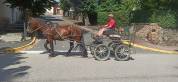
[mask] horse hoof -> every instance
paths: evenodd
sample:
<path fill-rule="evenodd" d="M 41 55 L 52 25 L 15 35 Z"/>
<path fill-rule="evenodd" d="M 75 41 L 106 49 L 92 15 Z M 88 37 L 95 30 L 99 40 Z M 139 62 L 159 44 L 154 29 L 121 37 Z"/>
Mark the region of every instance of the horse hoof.
<path fill-rule="evenodd" d="M 70 54 L 67 54 L 63 56 L 67 57 L 70 56 L 68 55 Z"/>
<path fill-rule="evenodd" d="M 50 54 L 49 57 L 56 57 L 56 55 L 52 54 Z"/>

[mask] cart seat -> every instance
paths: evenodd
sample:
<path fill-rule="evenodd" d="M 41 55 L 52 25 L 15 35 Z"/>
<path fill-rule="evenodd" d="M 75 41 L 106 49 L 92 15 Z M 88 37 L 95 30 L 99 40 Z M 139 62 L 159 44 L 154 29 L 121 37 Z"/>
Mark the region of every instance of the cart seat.
<path fill-rule="evenodd" d="M 109 37 L 117 38 L 121 38 L 121 36 L 120 35 L 112 34 L 113 35 L 109 35 Z"/>
<path fill-rule="evenodd" d="M 121 36 L 120 35 L 112 34 L 113 35 L 109 35 L 109 38 L 112 40 L 120 40 L 121 38 Z"/>

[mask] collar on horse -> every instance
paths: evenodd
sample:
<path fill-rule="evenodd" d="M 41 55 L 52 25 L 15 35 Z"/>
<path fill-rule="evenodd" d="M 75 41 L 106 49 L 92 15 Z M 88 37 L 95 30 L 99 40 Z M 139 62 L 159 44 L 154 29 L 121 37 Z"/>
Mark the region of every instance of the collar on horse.
<path fill-rule="evenodd" d="M 55 31 L 58 35 L 60 39 L 60 40 L 64 40 L 64 37 L 58 32 L 56 28 L 54 28 Z"/>

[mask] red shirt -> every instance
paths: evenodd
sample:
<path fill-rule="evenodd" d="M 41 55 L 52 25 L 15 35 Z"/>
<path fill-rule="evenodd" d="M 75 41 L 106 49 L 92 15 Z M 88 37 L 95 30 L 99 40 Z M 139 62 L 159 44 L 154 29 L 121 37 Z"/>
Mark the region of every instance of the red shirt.
<path fill-rule="evenodd" d="M 108 25 L 106 26 L 110 29 L 114 29 L 116 26 L 116 21 L 112 18 L 110 18 L 106 25 Z"/>

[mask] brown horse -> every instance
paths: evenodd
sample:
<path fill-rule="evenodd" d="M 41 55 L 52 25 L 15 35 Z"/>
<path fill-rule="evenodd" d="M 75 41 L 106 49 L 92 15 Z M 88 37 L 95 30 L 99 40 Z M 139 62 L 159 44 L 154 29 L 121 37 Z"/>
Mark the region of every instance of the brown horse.
<path fill-rule="evenodd" d="M 82 57 L 87 57 L 87 50 L 86 50 L 83 38 L 83 35 L 82 30 L 75 25 L 60 25 L 62 26 L 57 25 L 56 28 L 53 28 L 52 25 L 47 24 L 44 20 L 38 18 L 34 18 L 30 17 L 28 21 L 28 25 L 27 32 L 34 33 L 32 32 L 38 31 L 42 32 L 42 33 L 46 39 L 46 41 L 44 45 L 44 46 L 47 51 L 45 52 L 50 52 L 50 55 L 48 55 L 52 57 L 55 56 L 54 51 L 54 46 L 53 44 L 54 40 L 61 40 L 59 41 L 66 40 L 70 40 L 70 48 L 67 53 L 66 56 L 68 56 L 71 51 L 74 47 L 74 42 L 78 43 L 77 44 L 77 46 L 79 46 L 83 53 Z M 50 47 L 49 49 L 48 45 L 49 43 Z"/>

